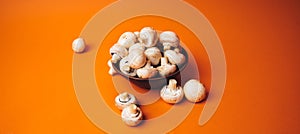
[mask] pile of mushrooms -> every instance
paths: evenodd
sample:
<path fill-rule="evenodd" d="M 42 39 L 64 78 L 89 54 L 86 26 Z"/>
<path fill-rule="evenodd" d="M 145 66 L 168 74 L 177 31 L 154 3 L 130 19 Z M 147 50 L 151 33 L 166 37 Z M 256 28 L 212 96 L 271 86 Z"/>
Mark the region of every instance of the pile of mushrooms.
<path fill-rule="evenodd" d="M 111 58 L 108 63 L 110 69 L 109 74 L 112 75 L 116 74 L 115 69 L 114 71 L 111 64 L 119 64 L 119 68 L 122 73 L 128 76 L 143 78 L 145 79 L 161 75 L 162 76 L 166 76 L 176 71 L 176 67 L 181 65 L 185 62 L 186 58 L 181 52 L 180 41 L 176 33 L 171 31 L 164 31 L 159 34 L 156 30 L 151 27 L 143 27 L 140 31 L 132 32 L 126 32 L 121 35 L 118 40 L 110 49 Z"/>

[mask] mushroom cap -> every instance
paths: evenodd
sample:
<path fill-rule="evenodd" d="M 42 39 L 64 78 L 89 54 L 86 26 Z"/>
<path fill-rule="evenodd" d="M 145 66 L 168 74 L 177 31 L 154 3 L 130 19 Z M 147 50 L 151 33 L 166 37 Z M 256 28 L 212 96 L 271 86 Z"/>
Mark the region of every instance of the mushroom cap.
<path fill-rule="evenodd" d="M 161 33 L 159 37 L 159 39 L 160 43 L 164 45 L 165 47 L 169 46 L 167 47 L 178 47 L 179 45 L 180 40 L 179 39 L 175 32 L 171 31 L 165 31 Z M 171 48 L 166 48 L 169 49 Z"/>
<path fill-rule="evenodd" d="M 158 40 L 158 36 L 156 30 L 155 30 L 151 27 L 145 27 L 142 29 L 141 30 L 139 34 L 139 39 L 138 37 L 139 42 L 143 44 L 144 45 L 146 46 L 144 47 L 151 47 L 155 46 Z"/>
<path fill-rule="evenodd" d="M 145 50 L 147 51 L 144 52 L 148 60 L 150 60 L 151 64 L 154 65 L 158 65 L 160 61 L 160 59 L 162 56 L 161 51 L 156 47 L 151 47 Z"/>
<path fill-rule="evenodd" d="M 144 66 L 146 62 L 146 57 L 144 53 L 142 53 L 144 52 L 137 49 L 133 49 L 135 50 L 133 51 L 127 56 L 129 61 L 129 64 L 131 68 L 136 69 L 140 68 Z"/>
<path fill-rule="evenodd" d="M 183 98 L 184 94 L 182 88 L 180 86 L 176 87 L 176 89 L 175 90 L 170 88 L 167 85 L 163 87 L 160 92 L 160 95 L 163 100 L 168 103 L 173 104 L 180 102 Z"/>
<path fill-rule="evenodd" d="M 136 104 L 137 102 L 137 101 L 134 95 L 126 92 L 125 92 L 121 94 L 120 93 L 117 97 L 116 95 L 115 101 L 115 105 L 116 105 L 118 109 L 122 110 L 126 107 L 132 104 Z"/>
<path fill-rule="evenodd" d="M 128 52 L 126 48 L 125 47 L 120 45 L 121 44 L 114 44 L 110 49 L 110 53 L 111 55 L 116 54 L 122 58 L 123 58 L 128 55 Z"/>
<path fill-rule="evenodd" d="M 85 49 L 85 43 L 84 39 L 79 37 L 80 38 L 75 39 L 72 43 L 72 48 L 74 52 L 79 53 L 83 52 Z"/>
<path fill-rule="evenodd" d="M 136 76 L 136 69 L 131 68 L 130 66 L 130 62 L 128 56 L 124 57 L 124 58 L 120 60 L 119 65 L 119 67 L 122 73 L 126 74 L 124 75 L 132 76 Z"/>
<path fill-rule="evenodd" d="M 118 45 L 119 43 L 120 45 L 126 47 L 124 48 L 128 48 L 132 45 L 137 41 L 137 38 L 135 34 L 131 32 L 124 32 L 120 37 L 118 41 Z"/>
<path fill-rule="evenodd" d="M 122 120 L 126 125 L 131 126 L 136 126 L 141 122 L 143 117 L 143 113 L 142 113 L 141 109 L 134 104 L 132 104 L 124 108 L 121 114 Z"/>
<path fill-rule="evenodd" d="M 191 102 L 199 102 L 201 101 L 206 97 L 205 88 L 198 80 L 192 79 L 185 83 L 185 84 L 183 88 L 184 93 L 186 98 Z"/>
<path fill-rule="evenodd" d="M 178 66 L 182 64 L 182 62 L 183 64 L 185 60 L 185 56 L 182 54 L 173 50 L 167 50 L 164 52 L 164 56 L 168 58 L 168 61 L 172 64 L 174 64 Z"/>
<path fill-rule="evenodd" d="M 129 53 L 137 51 L 144 51 L 145 50 L 145 46 L 139 43 L 136 43 L 130 47 L 129 48 L 128 52 L 129 50 Z"/>

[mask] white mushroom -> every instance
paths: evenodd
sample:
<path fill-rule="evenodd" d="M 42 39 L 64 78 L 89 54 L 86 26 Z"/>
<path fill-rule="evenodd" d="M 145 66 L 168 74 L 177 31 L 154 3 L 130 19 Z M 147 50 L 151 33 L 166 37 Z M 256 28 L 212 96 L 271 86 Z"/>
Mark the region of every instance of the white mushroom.
<path fill-rule="evenodd" d="M 143 117 L 143 113 L 142 113 L 141 109 L 134 104 L 132 104 L 124 108 L 121 114 L 122 120 L 126 125 L 131 126 L 136 126 L 141 122 Z"/>
<path fill-rule="evenodd" d="M 131 32 L 126 32 L 124 33 L 120 36 L 120 37 L 118 41 L 118 45 L 119 43 L 120 45 L 126 47 L 124 48 L 128 48 L 132 45 L 137 41 L 137 38 L 135 34 Z"/>
<path fill-rule="evenodd" d="M 125 57 L 124 58 L 120 60 L 119 67 L 122 73 L 126 74 L 124 75 L 132 76 L 136 76 L 136 69 L 131 68 L 130 65 L 129 58 L 127 57 L 129 56 Z"/>
<path fill-rule="evenodd" d="M 140 68 L 144 66 L 146 62 L 146 56 L 145 56 L 143 51 L 136 49 L 135 49 L 127 56 L 128 58 L 130 67 L 134 69 L 136 69 Z"/>
<path fill-rule="evenodd" d="M 112 62 L 115 63 L 122 58 L 123 58 L 128 55 L 128 53 L 127 49 L 123 46 L 120 45 L 120 44 L 117 44 L 113 45 L 110 49 L 110 53 L 112 56 Z"/>
<path fill-rule="evenodd" d="M 156 47 L 153 47 L 149 48 L 144 52 L 148 60 L 150 60 L 152 65 L 158 65 L 160 61 L 160 59 L 162 56 L 161 51 Z"/>
<path fill-rule="evenodd" d="M 118 109 L 122 110 L 126 107 L 132 104 L 136 104 L 137 102 L 137 101 L 134 95 L 133 95 L 129 93 L 125 92 L 123 93 L 118 95 L 115 99 L 115 104 L 118 108 Z"/>
<path fill-rule="evenodd" d="M 180 102 L 183 99 L 184 93 L 181 87 L 179 86 L 177 86 L 177 81 L 174 79 L 170 79 L 169 81 L 169 85 L 164 86 L 161 91 L 160 94 L 161 97 L 165 102 L 173 104 Z"/>
<path fill-rule="evenodd" d="M 136 50 L 137 49 L 141 51 L 144 51 L 145 50 L 145 46 L 139 43 L 136 43 L 130 47 L 129 48 L 128 52 L 131 53 L 131 52 Z"/>
<path fill-rule="evenodd" d="M 85 42 L 83 38 L 79 38 L 75 39 L 72 43 L 72 48 L 74 52 L 79 53 L 83 52 L 85 49 Z"/>
<path fill-rule="evenodd" d="M 178 65 L 178 66 L 182 64 L 182 62 L 183 64 L 185 60 L 185 56 L 177 51 L 171 50 L 167 50 L 164 52 L 164 56 L 168 58 L 168 61 L 172 64 Z"/>
<path fill-rule="evenodd" d="M 143 68 L 137 69 L 137 73 L 138 77 L 143 78 L 150 78 L 156 75 L 158 71 L 157 70 L 157 69 L 152 67 L 151 64 L 151 63 L 149 60 L 147 63 Z"/>
<path fill-rule="evenodd" d="M 161 66 L 157 67 L 157 68 L 159 72 L 162 76 L 166 76 L 176 71 L 176 66 L 174 65 L 168 64 L 167 58 L 163 57 L 161 59 Z"/>
<path fill-rule="evenodd" d="M 198 80 L 192 79 L 185 83 L 185 84 L 183 88 L 185 96 L 190 102 L 199 102 L 201 101 L 206 97 L 205 88 Z"/>
<path fill-rule="evenodd" d="M 139 39 L 138 37 L 139 42 L 146 46 L 147 47 L 151 47 L 155 46 L 158 40 L 158 36 L 156 31 L 153 28 L 149 27 L 145 27 L 140 31 L 139 35 Z"/>
<path fill-rule="evenodd" d="M 168 50 L 172 48 L 170 47 L 178 47 L 179 45 L 180 40 L 179 39 L 177 35 L 175 35 L 177 34 L 171 31 L 165 31 L 161 33 L 159 37 L 160 43 L 164 46 L 164 50 Z"/>
<path fill-rule="evenodd" d="M 134 33 L 137 38 L 139 38 L 140 31 L 139 33 L 139 31 L 135 31 Z"/>
<path fill-rule="evenodd" d="M 110 59 L 108 62 L 109 63 L 107 63 L 110 68 L 109 72 L 108 73 L 113 76 L 113 75 L 117 74 L 117 73 L 113 67 L 112 68 L 112 63 Z"/>

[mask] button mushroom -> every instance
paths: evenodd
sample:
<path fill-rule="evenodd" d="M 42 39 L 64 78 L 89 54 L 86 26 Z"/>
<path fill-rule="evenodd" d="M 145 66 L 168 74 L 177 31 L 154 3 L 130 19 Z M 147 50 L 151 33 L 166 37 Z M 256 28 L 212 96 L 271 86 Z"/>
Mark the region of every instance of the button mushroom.
<path fill-rule="evenodd" d="M 134 95 L 133 95 L 129 93 L 125 92 L 123 93 L 118 95 L 115 99 L 115 104 L 118 108 L 118 109 L 122 110 L 126 107 L 132 104 L 136 104 L 137 102 L 137 101 Z"/>
<path fill-rule="evenodd" d="M 110 68 L 109 73 L 109 74 L 113 76 L 114 75 L 117 73 L 113 67 L 112 68 L 112 63 L 110 59 L 108 62 L 109 63 L 107 63 Z"/>
<path fill-rule="evenodd" d="M 111 59 L 113 63 L 115 63 L 122 58 L 123 58 L 128 55 L 128 52 L 126 48 L 118 44 L 113 45 L 110 49 L 110 54 L 112 55 L 112 59 Z"/>
<path fill-rule="evenodd" d="M 136 69 L 134 69 L 130 67 L 130 63 L 127 55 L 125 58 L 124 56 L 124 58 L 120 60 L 119 67 L 122 73 L 128 76 L 136 76 Z"/>
<path fill-rule="evenodd" d="M 149 48 L 144 52 L 148 60 L 150 60 L 152 65 L 158 65 L 160 61 L 160 59 L 162 56 L 161 51 L 156 47 L 153 47 Z"/>
<path fill-rule="evenodd" d="M 185 60 L 185 56 L 177 51 L 171 50 L 167 50 L 164 52 L 164 56 L 168 58 L 168 61 L 172 64 L 174 64 L 178 66 L 182 64 L 182 62 L 183 64 Z"/>
<path fill-rule="evenodd" d="M 145 27 L 140 31 L 139 35 L 139 39 L 138 37 L 139 42 L 146 46 L 147 47 L 151 47 L 155 46 L 158 40 L 158 36 L 156 31 L 153 28 L 149 27 Z"/>
<path fill-rule="evenodd" d="M 143 113 L 142 113 L 141 109 L 134 104 L 132 104 L 124 108 L 121 114 L 122 119 L 125 124 L 129 126 L 136 126 L 141 122 L 143 117 Z"/>
<path fill-rule="evenodd" d="M 177 35 L 175 35 L 177 34 L 171 31 L 165 31 L 161 33 L 159 37 L 160 43 L 164 46 L 164 50 L 168 50 L 172 48 L 170 47 L 178 47 L 179 45 L 180 40 L 179 39 Z"/>
<path fill-rule="evenodd" d="M 124 47 L 127 48 L 128 48 L 132 45 L 137 41 L 137 38 L 135 34 L 131 32 L 127 32 L 123 33 L 120 37 L 118 41 L 118 45 L 119 44 Z"/>
<path fill-rule="evenodd" d="M 79 38 L 75 39 L 72 43 L 72 48 L 74 52 L 79 53 L 83 52 L 85 49 L 85 42 L 83 38 Z"/>
<path fill-rule="evenodd" d="M 166 102 L 172 104 L 178 103 L 179 102 L 183 99 L 184 93 L 182 89 L 182 87 L 178 86 L 177 85 L 177 81 L 174 79 L 170 79 L 169 81 L 169 85 L 164 86 L 161 91 L 160 94 L 161 98 Z"/>
<path fill-rule="evenodd" d="M 150 61 L 147 62 L 147 63 L 143 68 L 137 69 L 137 73 L 138 77 L 143 78 L 150 78 L 156 75 L 157 73 L 157 69 L 152 67 Z"/>
<path fill-rule="evenodd" d="M 190 102 L 199 102 L 201 101 L 206 97 L 205 88 L 198 80 L 192 79 L 185 83 L 185 84 L 183 88 L 185 96 Z"/>
<path fill-rule="evenodd" d="M 134 52 L 136 48 L 137 49 L 140 51 L 144 51 L 145 50 L 145 46 L 139 43 L 136 43 L 130 47 L 129 48 L 128 52 L 131 53 L 133 50 Z"/>
<path fill-rule="evenodd" d="M 135 49 L 129 53 L 128 56 L 129 64 L 131 68 L 136 69 L 140 68 L 144 66 L 146 62 L 146 57 L 143 51 L 136 49 Z"/>
<path fill-rule="evenodd" d="M 174 65 L 169 64 L 167 59 L 166 57 L 162 57 L 161 60 L 161 66 L 157 67 L 157 68 L 159 72 L 162 76 L 166 76 L 176 71 L 176 66 Z"/>

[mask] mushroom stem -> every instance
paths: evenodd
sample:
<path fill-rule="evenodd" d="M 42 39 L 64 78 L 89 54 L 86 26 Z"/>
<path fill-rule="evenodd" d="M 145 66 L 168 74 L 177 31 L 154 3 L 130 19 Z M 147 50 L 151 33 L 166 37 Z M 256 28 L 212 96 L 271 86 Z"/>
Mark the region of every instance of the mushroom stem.
<path fill-rule="evenodd" d="M 172 90 L 176 90 L 177 82 L 175 79 L 170 79 L 169 82 L 168 88 L 170 88 Z"/>
<path fill-rule="evenodd" d="M 165 50 L 170 50 L 171 48 L 172 47 L 168 44 L 170 43 L 163 43 L 164 49 Z"/>
<path fill-rule="evenodd" d="M 161 60 L 161 66 L 167 65 L 168 63 L 168 62 L 166 57 L 162 57 Z"/>
<path fill-rule="evenodd" d="M 117 61 L 121 59 L 121 57 L 119 55 L 115 54 L 113 54 L 112 57 L 111 61 L 114 63 L 118 62 Z"/>
<path fill-rule="evenodd" d="M 128 97 L 130 97 L 128 93 L 126 92 L 122 93 L 120 96 L 120 100 L 123 101 L 127 101 L 131 98 Z"/>
<path fill-rule="evenodd" d="M 130 108 L 129 111 L 132 115 L 133 114 L 137 113 L 137 106 L 134 104 L 133 104 L 128 107 Z"/>

